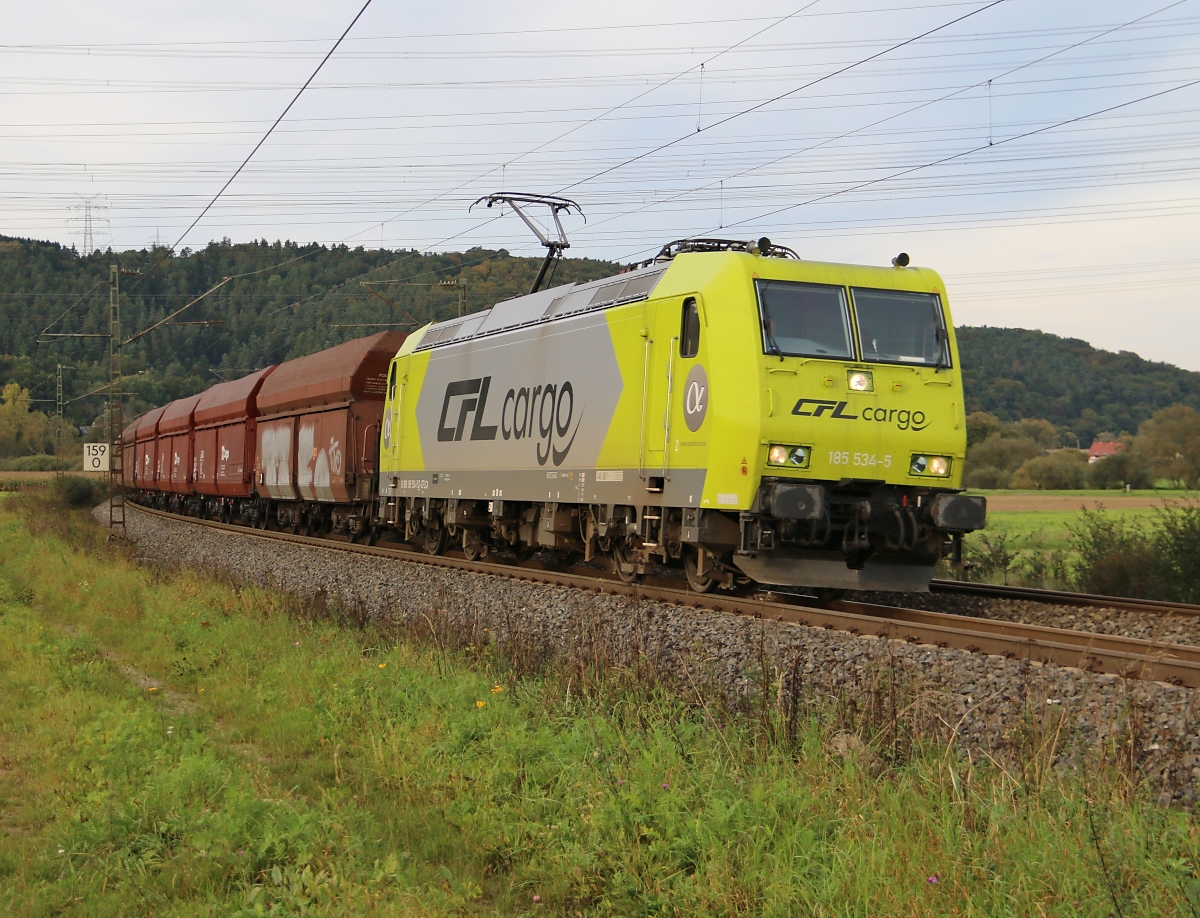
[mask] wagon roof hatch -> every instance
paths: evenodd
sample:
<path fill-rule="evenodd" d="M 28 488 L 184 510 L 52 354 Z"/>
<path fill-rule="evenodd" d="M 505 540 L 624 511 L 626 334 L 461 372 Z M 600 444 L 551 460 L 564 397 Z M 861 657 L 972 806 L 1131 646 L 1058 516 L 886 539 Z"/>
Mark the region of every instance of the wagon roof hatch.
<path fill-rule="evenodd" d="M 158 429 L 159 435 L 181 433 L 186 432 L 193 426 L 193 415 L 197 402 L 201 399 L 200 394 L 173 401 L 166 406 L 159 420 Z"/>
<path fill-rule="evenodd" d="M 163 413 L 168 406 L 164 406 L 153 409 L 142 416 L 136 431 L 136 440 L 140 441 L 146 439 L 156 437 L 158 430 L 158 423 Z"/>
<path fill-rule="evenodd" d="M 317 353 L 280 364 L 264 381 L 256 400 L 260 415 L 275 414 L 301 408 L 305 409 L 352 401 L 382 401 L 386 392 L 386 376 L 390 362 L 404 342 L 406 334 L 387 331 L 351 341 Z"/>
<path fill-rule="evenodd" d="M 197 428 L 256 417 L 258 413 L 257 396 L 264 381 L 277 367 L 272 365 L 241 378 L 218 384 L 203 393 L 195 410 L 195 424 Z"/>

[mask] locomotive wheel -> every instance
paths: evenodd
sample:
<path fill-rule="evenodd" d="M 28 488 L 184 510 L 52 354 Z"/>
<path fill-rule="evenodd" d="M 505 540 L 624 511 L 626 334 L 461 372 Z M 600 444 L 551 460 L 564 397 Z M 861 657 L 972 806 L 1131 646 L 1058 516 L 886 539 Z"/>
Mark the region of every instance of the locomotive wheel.
<path fill-rule="evenodd" d="M 713 578 L 701 576 L 699 570 L 700 549 L 689 546 L 684 551 L 683 564 L 689 587 L 696 593 L 706 593 L 712 590 L 718 582 Z"/>
<path fill-rule="evenodd" d="M 444 527 L 439 526 L 435 528 L 425 528 L 423 538 L 425 550 L 432 555 L 440 555 L 445 551 L 448 541 L 448 535 Z"/>
<path fill-rule="evenodd" d="M 635 570 L 625 570 L 633 566 L 630 557 L 627 545 L 624 540 L 614 541 L 611 551 L 614 572 L 622 582 L 629 584 L 639 581 L 642 575 Z"/>
<path fill-rule="evenodd" d="M 487 546 L 478 535 L 470 530 L 464 529 L 462 533 L 462 549 L 467 560 L 473 562 L 477 561 L 487 555 Z"/>

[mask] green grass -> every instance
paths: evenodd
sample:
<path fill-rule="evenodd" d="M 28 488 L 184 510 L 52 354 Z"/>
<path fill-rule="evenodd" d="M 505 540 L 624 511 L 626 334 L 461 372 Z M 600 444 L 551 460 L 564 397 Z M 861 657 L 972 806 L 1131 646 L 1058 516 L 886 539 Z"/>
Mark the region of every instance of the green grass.
<path fill-rule="evenodd" d="M 1124 916 L 1191 915 L 1200 907 L 1200 835 L 1191 814 L 1157 808 L 1112 770 L 1078 777 L 1049 771 L 1050 739 L 1012 771 L 919 745 L 896 757 L 880 736 L 842 760 L 827 742 L 837 723 L 816 703 L 800 719 L 732 717 L 713 696 L 668 691 L 631 672 L 583 666 L 532 670 L 481 639 L 456 651 L 400 633 L 358 628 L 309 615 L 296 602 L 256 589 L 237 589 L 195 572 L 164 575 L 139 569 L 76 516 L 68 521 L 13 512 L 14 499 L 0 506 L 0 902 L 5 915 L 789 915 L 1109 915 L 1117 901 Z"/>
<path fill-rule="evenodd" d="M 1070 530 L 1079 523 L 1080 511 L 1007 511 L 989 511 L 986 532 L 993 536 L 1005 533 L 1018 547 L 1035 547 L 1043 549 L 1068 549 L 1071 543 Z M 1126 508 L 1105 506 L 1105 513 L 1131 520 L 1153 521 L 1156 511 L 1152 508 Z"/>

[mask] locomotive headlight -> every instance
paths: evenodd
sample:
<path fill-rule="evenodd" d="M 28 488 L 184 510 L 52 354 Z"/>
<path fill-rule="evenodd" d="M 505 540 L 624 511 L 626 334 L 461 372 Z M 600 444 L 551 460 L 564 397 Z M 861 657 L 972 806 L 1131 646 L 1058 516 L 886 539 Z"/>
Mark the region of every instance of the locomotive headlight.
<path fill-rule="evenodd" d="M 774 444 L 769 447 L 768 454 L 768 465 L 796 468 L 807 468 L 811 457 L 811 452 L 809 447 Z"/>
<path fill-rule="evenodd" d="M 858 392 L 868 392 L 873 391 L 873 375 L 868 371 L 850 371 L 848 374 L 848 386 L 850 390 Z"/>
<path fill-rule="evenodd" d="M 950 457 L 919 455 L 912 456 L 910 467 L 910 473 L 914 475 L 945 477 L 950 473 Z"/>

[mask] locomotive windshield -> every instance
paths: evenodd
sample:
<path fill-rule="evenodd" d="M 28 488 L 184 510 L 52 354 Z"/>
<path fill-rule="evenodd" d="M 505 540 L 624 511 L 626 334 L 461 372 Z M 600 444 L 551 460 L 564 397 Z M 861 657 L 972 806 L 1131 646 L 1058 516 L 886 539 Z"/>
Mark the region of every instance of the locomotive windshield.
<path fill-rule="evenodd" d="M 948 344 L 939 297 L 935 294 L 855 288 L 852 292 L 858 326 L 861 357 L 863 361 L 934 366 L 949 366 Z"/>
<path fill-rule="evenodd" d="M 757 279 L 756 286 L 762 323 L 764 352 L 781 356 L 793 356 L 849 359 L 853 357 L 848 310 L 845 291 L 843 287 Z"/>

